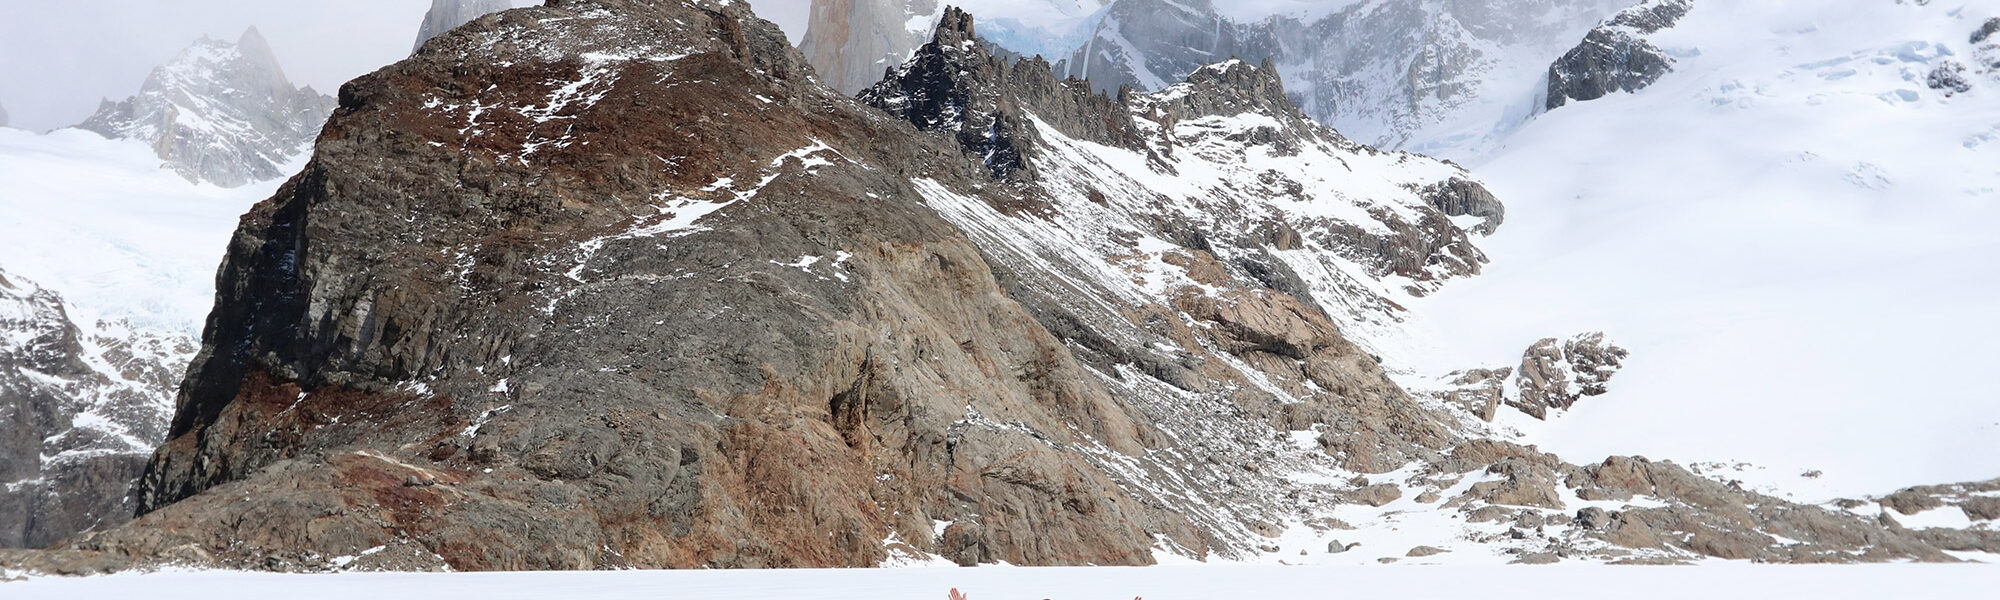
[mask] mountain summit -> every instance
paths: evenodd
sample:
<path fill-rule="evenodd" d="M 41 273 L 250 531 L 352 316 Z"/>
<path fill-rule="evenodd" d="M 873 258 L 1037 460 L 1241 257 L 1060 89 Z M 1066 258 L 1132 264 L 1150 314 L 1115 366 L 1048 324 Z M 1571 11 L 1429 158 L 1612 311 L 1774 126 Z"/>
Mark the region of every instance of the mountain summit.
<path fill-rule="evenodd" d="M 190 180 L 231 187 L 284 177 L 286 165 L 305 150 L 334 106 L 333 99 L 308 87 L 298 89 L 289 82 L 265 38 L 252 26 L 234 43 L 203 37 L 169 63 L 154 70 L 136 95 L 119 103 L 104 101 L 97 113 L 76 127 L 116 139 L 132 139 L 150 143 L 168 167 Z"/>
<path fill-rule="evenodd" d="M 1533 448 L 1484 438 L 1478 415 L 1403 390 L 1380 357 L 1406 301 L 1481 270 L 1483 233 L 1503 225 L 1500 202 L 1463 168 L 1431 157 L 1374 149 L 1309 120 L 1289 102 L 1275 64 L 1222 59 L 1154 92 L 1099 93 L 1041 60 L 1005 60 L 979 40 L 970 14 L 947 9 L 930 41 L 857 100 L 823 85 L 778 29 L 735 0 L 558 0 L 448 31 L 407 60 L 350 82 L 306 169 L 244 217 L 228 249 L 202 350 L 181 387 L 177 412 L 137 491 L 141 518 L 28 561 L 98 561 L 68 572 L 170 560 L 273 570 L 829 567 L 900 564 L 1143 565 L 1169 558 L 1242 559 L 1349 551 L 1332 533 L 1407 547 L 1429 542 L 1503 561 L 1687 562 L 1712 557 L 1792 562 L 1950 560 L 1939 539 L 1883 521 L 1762 496 L 1663 461 L 1621 457 L 1579 466 Z M 1524 410 L 1564 409 L 1605 387 L 1619 357 L 1588 337 L 1532 352 L 1503 402 Z"/>

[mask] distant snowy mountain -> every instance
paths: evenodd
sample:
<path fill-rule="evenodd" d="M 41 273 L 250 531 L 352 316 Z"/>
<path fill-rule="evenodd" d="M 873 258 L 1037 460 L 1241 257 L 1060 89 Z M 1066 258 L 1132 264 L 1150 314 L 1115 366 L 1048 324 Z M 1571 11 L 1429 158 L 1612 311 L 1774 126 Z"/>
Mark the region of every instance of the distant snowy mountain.
<path fill-rule="evenodd" d="M 948 5 L 958 6 L 980 17 L 983 38 L 1008 50 L 1027 56 L 1039 54 L 1054 57 L 1068 52 L 1077 40 L 1073 38 L 1080 25 L 1100 11 L 1108 0 L 813 0 L 809 26 L 800 48 L 826 84 L 845 93 L 855 93 L 879 81 L 887 69 L 901 64 L 928 40 Z"/>
<path fill-rule="evenodd" d="M 431 39 L 482 16 L 511 8 L 511 0 L 434 0 L 423 21 L 412 49 L 413 53 Z"/>
<path fill-rule="evenodd" d="M 0 105 L 0 128 L 7 127 L 9 124 L 8 115 L 3 105 Z"/>
<path fill-rule="evenodd" d="M 1355 139 L 1385 147 L 1456 156 L 1458 152 L 1490 143 L 1532 113 L 1539 90 L 1534 80 L 1579 37 L 1606 16 L 1629 5 L 1631 0 L 1334 0 L 1319 2 L 1214 3 L 1207 0 L 1118 0 L 1063 65 L 1064 74 L 1089 78 L 1100 91 L 1127 85 L 1153 90 L 1207 63 L 1234 56 L 1250 60 L 1276 59 L 1296 102 L 1311 116 Z"/>
<path fill-rule="evenodd" d="M 1495 261 L 1481 278 L 1456 284 L 1415 305 L 1440 351 L 1425 354 L 1434 373 L 1505 360 L 1550 332 L 1605 330 L 1632 352 L 1611 392 L 1546 425 L 1502 417 L 1542 446 L 1579 460 L 1635 452 L 1727 465 L 1721 472 L 1759 487 L 1819 498 L 2000 473 L 2000 402 L 1986 376 L 1999 361 L 2000 314 L 1991 309 L 2000 288 L 1991 223 L 2000 220 L 2000 76 L 1992 65 L 2000 8 L 1989 3 L 1854 1 L 1804 3 L 1756 0 L 1668 2 L 1646 6 L 1691 5 L 1683 18 L 1651 32 L 1615 18 L 1553 65 L 1559 89 L 1590 90 L 1531 120 L 1488 155 L 1466 163 L 1510 203 L 1508 227 L 1483 244 Z M 1640 68 L 1639 51 L 1654 54 L 1667 69 Z"/>
<path fill-rule="evenodd" d="M 130 520 L 135 508 L 130 490 L 155 448 L 165 437 L 167 419 L 172 415 L 172 393 L 196 347 L 195 338 L 184 333 L 149 333 L 133 329 L 128 323 L 78 322 L 60 295 L 0 270 L 0 548 L 42 547 L 91 529 L 108 528 Z"/>
<path fill-rule="evenodd" d="M 289 175 L 282 167 L 306 150 L 335 104 L 333 99 L 308 87 L 298 89 L 289 82 L 265 39 L 252 27 L 235 43 L 202 38 L 172 61 L 152 72 L 137 95 L 118 103 L 104 102 L 97 113 L 76 127 L 116 139 L 131 139 L 147 142 L 167 165 L 187 179 L 232 188 Z"/>

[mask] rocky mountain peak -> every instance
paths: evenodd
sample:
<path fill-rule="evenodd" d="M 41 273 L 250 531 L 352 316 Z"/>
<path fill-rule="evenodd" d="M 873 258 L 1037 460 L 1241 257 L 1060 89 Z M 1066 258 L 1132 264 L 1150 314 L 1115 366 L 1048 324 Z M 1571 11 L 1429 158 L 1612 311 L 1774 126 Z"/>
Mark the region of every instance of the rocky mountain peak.
<path fill-rule="evenodd" d="M 858 99 L 927 131 L 953 131 L 968 154 L 977 157 L 995 177 L 1003 179 L 1032 179 L 1035 170 L 1032 158 L 1035 135 L 1025 120 L 1031 112 L 1071 136 L 1124 147 L 1139 147 L 1138 136 L 1119 101 L 1091 91 L 1086 81 L 1057 78 L 1050 64 L 1038 57 L 1013 62 L 997 56 L 975 33 L 974 16 L 954 7 L 947 8 L 932 40 L 919 48 L 910 60 L 891 70 L 885 79 L 860 94 Z"/>
<path fill-rule="evenodd" d="M 202 37 L 172 61 L 152 71 L 137 95 L 119 102 L 104 101 L 97 113 L 76 127 L 116 139 L 133 139 L 149 143 L 170 168 L 190 180 L 230 187 L 287 176 L 286 164 L 303 152 L 332 108 L 334 100 L 309 88 L 297 88 L 288 80 L 266 39 L 252 26 L 233 43 Z"/>
<path fill-rule="evenodd" d="M 1306 119 L 1288 96 L 1278 69 L 1271 59 L 1265 58 L 1259 66 L 1235 58 L 1195 70 L 1184 83 L 1170 88 L 1162 95 L 1176 99 L 1184 108 L 1184 118 L 1220 115 L 1234 115 L 1249 112 L 1272 115 L 1294 116 L 1299 119 Z"/>
<path fill-rule="evenodd" d="M 978 40 L 975 29 L 973 16 L 965 10 L 956 6 L 947 6 L 935 30 L 932 43 L 940 45 L 952 45 Z"/>

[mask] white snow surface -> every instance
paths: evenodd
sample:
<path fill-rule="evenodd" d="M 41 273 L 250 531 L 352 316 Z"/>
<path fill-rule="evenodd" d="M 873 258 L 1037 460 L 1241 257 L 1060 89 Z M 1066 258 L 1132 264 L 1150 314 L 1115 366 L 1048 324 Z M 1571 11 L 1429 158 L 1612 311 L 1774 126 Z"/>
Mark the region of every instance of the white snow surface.
<path fill-rule="evenodd" d="M 2000 394 L 1989 380 L 2000 359 L 1999 263 L 1993 225 L 2000 215 L 2000 78 L 1980 79 L 1971 92 L 1949 97 L 1924 85 L 1924 76 L 1945 60 L 1967 60 L 1969 33 L 2000 11 L 1994 3 L 1939 0 L 1923 6 L 1878 0 L 1699 2 L 1679 26 L 1650 37 L 1678 60 L 1677 70 L 1642 92 L 1577 103 L 1535 117 L 1490 154 L 1466 162 L 1509 207 L 1506 227 L 1481 244 L 1495 261 L 1485 274 L 1416 303 L 1422 341 L 1431 348 L 1417 369 L 1437 374 L 1478 364 L 1511 366 L 1534 340 L 1582 331 L 1606 330 L 1634 353 L 1606 396 L 1586 400 L 1553 424 L 1533 424 L 1527 440 L 1579 463 L 1615 454 L 1723 463 L 1717 474 L 1805 500 L 1882 493 L 1907 485 L 2000 477 Z"/>
<path fill-rule="evenodd" d="M 971 600 L 1121 600 L 1138 597 L 1150 600 L 1210 600 L 1236 598 L 1480 598 L 1486 600 L 1535 600 L 1570 597 L 1677 600 L 1692 598 L 1786 597 L 1822 600 L 1894 598 L 1974 598 L 1988 595 L 2000 571 L 1991 565 L 1782 566 L 1727 564 L 1699 567 L 1413 567 L 1391 568 L 1242 566 L 1174 566 L 1135 568 L 1017 568 L 1013 567 L 823 570 L 558 572 L 554 573 L 285 575 L 217 572 L 176 572 L 81 578 L 38 578 L 0 585 L 0 593 L 13 600 L 71 600 L 77 598 L 147 598 L 151 600 L 221 600 L 283 597 L 289 600 L 346 600 L 367 597 L 492 600 L 566 598 L 615 600 L 776 598 L 842 600 L 943 600 L 955 588 Z"/>
<path fill-rule="evenodd" d="M 77 311 L 71 315 L 79 324 L 105 320 L 129 320 L 137 326 L 197 335 L 213 303 L 215 273 L 240 216 L 254 203 L 270 196 L 281 182 L 269 181 L 232 189 L 191 183 L 165 168 L 146 143 L 128 140 L 108 140 L 89 132 L 67 128 L 44 135 L 13 129 L 0 129 L 0 216 L 0 266 L 60 294 Z M 285 166 L 286 173 L 297 172 L 302 164 Z"/>

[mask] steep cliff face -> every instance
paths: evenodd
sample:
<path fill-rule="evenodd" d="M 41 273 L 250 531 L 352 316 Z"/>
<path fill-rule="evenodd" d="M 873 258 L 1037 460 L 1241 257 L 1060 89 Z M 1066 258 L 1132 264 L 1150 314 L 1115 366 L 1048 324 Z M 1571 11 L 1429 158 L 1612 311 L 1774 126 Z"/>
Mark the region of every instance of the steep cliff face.
<path fill-rule="evenodd" d="M 430 8 L 427 12 L 412 47 L 412 53 L 417 52 L 429 40 L 480 17 L 511 8 L 511 0 L 433 0 Z"/>
<path fill-rule="evenodd" d="M 1108 0 L 962 0 L 943 2 L 936 0 L 814 0 L 811 4 L 809 26 L 800 48 L 828 86 L 852 95 L 879 82 L 885 71 L 910 59 L 918 48 L 928 42 L 949 4 L 979 16 L 986 29 L 982 32 L 991 49 L 1000 54 L 1000 45 L 1022 57 L 1040 55 L 1054 56 L 1071 50 L 1071 33 L 1102 9 Z"/>
<path fill-rule="evenodd" d="M 815 0 L 811 5 L 809 27 L 799 48 L 827 85 L 843 92 L 854 93 L 878 81 L 886 70 L 905 61 L 914 49 L 926 40 L 930 29 L 924 17 L 935 13 L 940 7 L 937 0 Z"/>
<path fill-rule="evenodd" d="M 137 95 L 116 103 L 105 101 L 97 113 L 76 127 L 115 139 L 133 139 L 149 143 L 167 166 L 189 180 L 231 187 L 285 177 L 285 167 L 307 150 L 333 105 L 333 99 L 309 88 L 296 88 L 286 78 L 268 44 L 254 27 L 234 43 L 203 38 L 169 63 L 153 71 Z"/>
<path fill-rule="evenodd" d="M 1692 0 L 1647 0 L 1638 5 L 1620 12 L 1587 34 L 1582 42 L 1549 68 L 1545 107 L 1551 111 L 1573 101 L 1595 100 L 1611 93 L 1639 91 L 1672 70 L 1674 60 L 1644 37 L 1673 26 L 1692 9 Z"/>
<path fill-rule="evenodd" d="M 179 371 L 175 359 L 192 353 L 191 340 L 132 334 L 115 324 L 76 324 L 60 296 L 0 271 L 0 487 L 0 548 L 41 548 L 86 531 L 108 529 L 130 520 L 135 505 L 131 490 L 152 450 L 164 436 L 163 428 L 171 409 L 167 402 Z"/>

